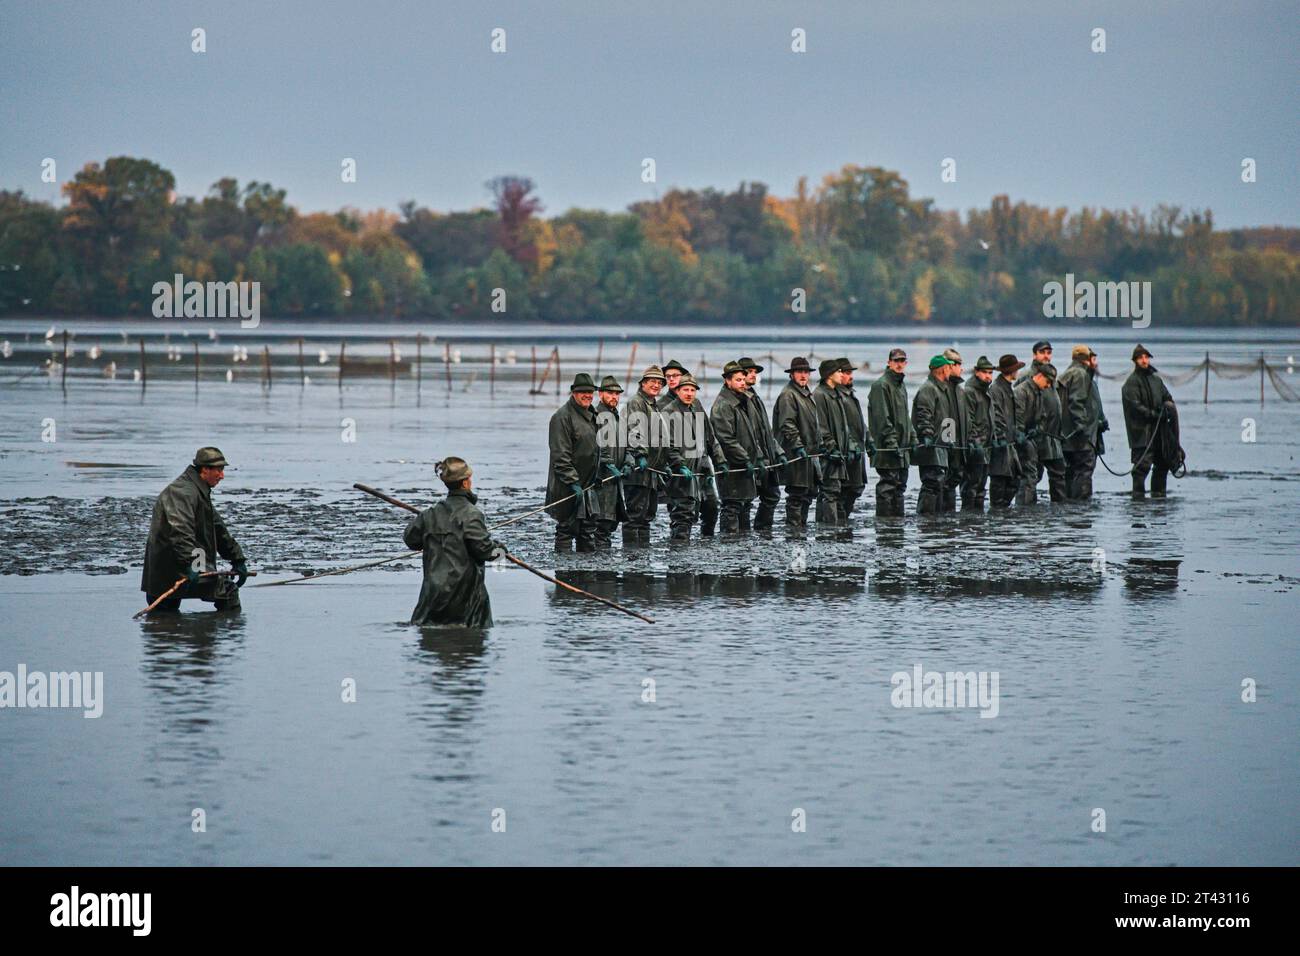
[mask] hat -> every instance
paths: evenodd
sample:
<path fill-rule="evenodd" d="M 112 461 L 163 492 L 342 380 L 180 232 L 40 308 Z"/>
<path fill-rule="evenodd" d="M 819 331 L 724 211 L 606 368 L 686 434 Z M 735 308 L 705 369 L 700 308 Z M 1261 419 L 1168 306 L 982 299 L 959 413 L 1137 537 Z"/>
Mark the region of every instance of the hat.
<path fill-rule="evenodd" d="M 1142 345 L 1138 343 L 1135 347 L 1132 354 L 1132 359 L 1135 363 L 1140 355 L 1145 355 L 1150 358 L 1154 356 Z"/>
<path fill-rule="evenodd" d="M 812 372 L 812 369 L 808 362 L 807 358 L 803 356 L 797 356 L 791 360 L 790 367 L 783 371 L 788 374 L 800 371 Z"/>
<path fill-rule="evenodd" d="M 1003 374 L 1011 374 L 1024 367 L 1025 363 L 1018 360 L 1014 354 L 1005 354 L 999 359 L 998 368 L 999 372 Z"/>
<path fill-rule="evenodd" d="M 977 360 L 974 367 L 976 371 L 991 371 L 995 370 L 995 366 L 990 362 L 987 356 L 981 355 Z"/>
<path fill-rule="evenodd" d="M 1037 352 L 1044 350 L 1051 350 L 1052 347 L 1050 342 L 1044 340 L 1036 342 L 1033 346 L 1032 351 Z"/>
<path fill-rule="evenodd" d="M 888 357 L 888 361 L 907 361 L 907 353 L 901 348 L 895 348 L 890 350 Z"/>
<path fill-rule="evenodd" d="M 678 389 L 689 386 L 698 389 L 699 386 L 697 381 L 692 374 L 688 372 L 684 372 L 678 384 Z"/>
<path fill-rule="evenodd" d="M 670 370 L 677 370 L 684 373 L 688 370 L 676 360 L 671 358 L 663 367 L 663 372 L 665 373 Z"/>
<path fill-rule="evenodd" d="M 831 375 L 838 371 L 840 367 L 838 361 L 834 359 L 823 360 L 819 365 L 818 370 L 819 377 L 824 381 Z"/>
<path fill-rule="evenodd" d="M 1072 347 L 1071 354 L 1072 360 L 1085 360 L 1091 355 L 1091 348 L 1081 344 L 1077 344 Z"/>
<path fill-rule="evenodd" d="M 740 365 L 738 361 L 729 361 L 724 366 L 721 374 L 723 379 L 725 380 L 735 373 L 745 371 L 744 367 Z"/>
<path fill-rule="evenodd" d="M 571 393 L 578 392 L 594 392 L 596 387 L 592 378 L 588 373 L 577 373 L 569 389 Z"/>
<path fill-rule="evenodd" d="M 1053 364 L 1044 362 L 1035 365 L 1035 373 L 1042 372 L 1048 380 L 1049 385 L 1054 383 L 1057 377 L 1057 369 Z"/>
<path fill-rule="evenodd" d="M 954 348 L 946 348 L 943 352 L 944 357 L 948 358 L 952 364 L 962 364 L 962 358 L 959 352 Z"/>
<path fill-rule="evenodd" d="M 851 372 L 855 371 L 855 365 L 846 357 L 840 357 L 835 360 L 838 365 L 838 370 L 842 371 Z"/>
<path fill-rule="evenodd" d="M 473 475 L 472 469 L 466 461 L 457 457 L 449 457 L 434 464 L 435 472 L 442 481 L 448 485 L 455 484 Z"/>
<path fill-rule="evenodd" d="M 623 388 L 619 384 L 616 378 L 611 375 L 606 375 L 603 379 L 600 385 L 600 390 L 608 392 L 623 392 Z"/>
<path fill-rule="evenodd" d="M 757 364 L 751 357 L 743 357 L 738 360 L 738 364 L 746 371 L 753 370 L 760 373 L 764 370 L 764 366 Z"/>
<path fill-rule="evenodd" d="M 953 364 L 955 364 L 943 354 L 932 356 L 929 361 L 928 365 L 931 370 L 941 367 Z"/>
<path fill-rule="evenodd" d="M 1099 356 L 1093 349 L 1089 348 L 1088 351 L 1088 357 L 1090 358 Z"/>
<path fill-rule="evenodd" d="M 643 382 L 649 379 L 656 379 L 666 383 L 666 379 L 661 369 L 655 365 L 650 365 L 644 371 L 640 379 Z"/>
<path fill-rule="evenodd" d="M 217 467 L 222 468 L 227 467 L 228 463 L 221 451 L 215 447 L 208 446 L 198 449 L 193 460 L 194 467 Z"/>

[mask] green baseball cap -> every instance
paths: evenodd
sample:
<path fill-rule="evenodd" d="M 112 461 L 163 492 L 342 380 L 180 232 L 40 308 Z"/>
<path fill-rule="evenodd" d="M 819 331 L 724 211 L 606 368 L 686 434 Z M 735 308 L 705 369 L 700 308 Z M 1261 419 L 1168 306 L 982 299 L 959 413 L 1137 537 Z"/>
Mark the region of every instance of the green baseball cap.
<path fill-rule="evenodd" d="M 933 356 L 928 363 L 930 369 L 934 369 L 955 363 L 942 354 Z"/>

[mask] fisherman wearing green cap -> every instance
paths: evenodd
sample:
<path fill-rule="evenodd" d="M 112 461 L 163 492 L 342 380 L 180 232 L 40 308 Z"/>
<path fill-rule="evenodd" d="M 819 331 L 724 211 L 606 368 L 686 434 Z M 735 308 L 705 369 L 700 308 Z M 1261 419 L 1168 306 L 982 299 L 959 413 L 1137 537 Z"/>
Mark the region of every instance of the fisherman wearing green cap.
<path fill-rule="evenodd" d="M 463 458 L 449 457 L 435 464 L 435 471 L 448 489 L 445 499 L 410 519 L 404 532 L 404 540 L 409 549 L 422 551 L 423 577 L 421 591 L 410 623 L 420 625 L 456 625 L 474 628 L 488 628 L 493 624 L 489 597 L 484 578 L 484 564 L 503 557 L 506 548 L 491 538 L 472 489 L 472 469 Z"/>
<path fill-rule="evenodd" d="M 667 487 L 671 540 L 675 542 L 689 541 L 691 527 L 699 520 L 707 486 L 711 483 L 710 473 L 726 468 L 726 460 L 708 417 L 697 400 L 698 382 L 688 371 L 680 376 L 674 399 L 664 410 L 663 414 L 669 425 L 669 430 L 682 462 L 680 473 L 667 479 Z"/>
<path fill-rule="evenodd" d="M 659 366 L 650 365 L 642 373 L 639 390 L 629 401 L 627 407 L 627 446 L 633 462 L 632 471 L 624 477 L 627 517 L 623 525 L 624 546 L 649 544 L 651 525 L 658 510 L 659 498 L 667 475 L 680 473 L 681 458 L 669 439 L 667 424 L 660 413 L 672 398 L 661 394 L 667 380 Z"/>
<path fill-rule="evenodd" d="M 710 413 L 710 420 L 724 456 L 727 472 L 718 477 L 719 491 L 722 499 L 721 528 L 723 535 L 735 535 L 750 528 L 749 512 L 756 496 L 761 469 L 762 452 L 748 412 L 749 395 L 745 371 L 738 362 L 730 361 L 722 369 L 724 387 L 714 401 Z"/>
<path fill-rule="evenodd" d="M 842 378 L 839 361 L 828 358 L 819 364 L 818 371 L 820 382 L 813 392 L 813 398 L 828 435 L 828 442 L 822 449 L 822 479 L 816 506 L 816 518 L 818 525 L 828 528 L 839 528 L 847 525 L 847 519 L 841 516 L 841 500 L 844 482 L 848 475 L 848 461 L 850 440 L 847 418 L 843 399 L 837 390 Z"/>
<path fill-rule="evenodd" d="M 598 424 L 593 404 L 595 385 L 589 373 L 578 373 L 570 386 L 570 398 L 551 416 L 548 433 L 549 453 L 546 503 L 549 515 L 556 521 L 555 552 L 569 552 L 576 545 L 578 552 L 590 552 L 596 549 L 597 520 L 601 513 L 598 493 L 602 456 L 597 434 Z"/>
<path fill-rule="evenodd" d="M 749 395 L 747 406 L 761 450 L 764 464 L 785 464 L 787 460 L 774 435 L 771 421 L 757 387 L 759 373 L 764 372 L 764 367 L 749 357 L 742 357 L 737 361 L 746 373 L 746 384 Z M 774 523 L 774 516 L 781 497 L 781 468 L 766 468 L 757 479 L 758 503 L 753 523 L 754 530 L 771 530 Z"/>
<path fill-rule="evenodd" d="M 598 393 L 597 420 L 597 435 L 601 450 L 600 483 L 596 489 L 600 512 L 596 524 L 595 541 L 597 549 L 607 549 L 611 546 L 613 533 L 627 516 L 622 486 L 623 476 L 630 472 L 633 463 L 626 445 L 626 436 L 620 426 L 618 406 L 623 389 L 613 375 L 603 377 Z"/>
<path fill-rule="evenodd" d="M 989 498 L 991 511 L 1009 507 L 1017 495 L 1022 468 L 1017 449 L 1017 442 L 1022 433 L 1022 423 L 1019 418 L 1014 386 L 1016 373 L 1026 365 L 1013 354 L 1003 354 L 998 362 L 998 374 L 989 389 L 992 424 L 989 467 L 990 483 Z"/>
<path fill-rule="evenodd" d="M 214 604 L 217 610 L 240 610 L 239 588 L 246 582 L 248 569 L 244 554 L 212 504 L 211 492 L 222 480 L 228 463 L 221 451 L 213 446 L 197 450 L 191 465 L 162 491 L 154 506 L 145 553 L 141 586 L 151 604 L 184 577 L 185 583 L 177 593 L 159 604 L 153 613 L 178 612 L 182 599 L 193 598 Z M 232 585 L 227 576 L 200 578 L 203 573 L 217 570 L 217 555 L 231 561 L 238 578 Z"/>
<path fill-rule="evenodd" d="M 962 390 L 961 399 L 965 407 L 967 426 L 965 464 L 961 487 L 961 510 L 984 511 L 992 437 L 992 410 L 990 390 L 996 369 L 987 356 L 980 355 L 975 364 L 972 378 Z"/>
<path fill-rule="evenodd" d="M 1035 504 L 1037 500 L 1037 483 L 1043 472 L 1038 442 L 1046 425 L 1044 410 L 1044 395 L 1050 386 L 1048 370 L 1052 366 L 1039 362 L 1029 373 L 1018 380 L 1014 388 L 1017 418 L 1021 429 L 1016 436 L 1018 453 L 1022 469 L 1017 501 L 1021 506 Z"/>
<path fill-rule="evenodd" d="M 969 423 L 964 395 L 965 389 L 962 377 L 962 357 L 955 348 L 948 348 L 941 354 L 951 362 L 945 382 L 949 407 L 953 411 L 956 424 L 956 439 L 954 445 L 946 450 L 949 458 L 940 511 L 950 513 L 957 511 L 957 493 L 963 479 L 966 467 Z"/>
<path fill-rule="evenodd" d="M 837 359 L 841 380 L 836 390 L 841 395 L 846 422 L 847 445 L 846 452 L 846 476 L 842 483 L 839 511 L 842 523 L 847 526 L 856 503 L 866 487 L 866 465 L 869 440 L 861 403 L 855 393 L 853 385 L 854 365 L 846 356 Z"/>
<path fill-rule="evenodd" d="M 801 534 L 806 530 L 808 513 L 819 482 L 820 459 L 813 457 L 829 439 L 808 385 L 812 369 L 805 356 L 797 356 L 785 371 L 790 378 L 775 402 L 773 413 L 773 428 L 790 462 L 786 469 L 786 532 Z"/>
<path fill-rule="evenodd" d="M 955 444 L 957 424 L 956 415 L 950 406 L 946 382 L 952 362 L 941 354 L 932 357 L 929 362 L 930 373 L 913 400 L 912 417 L 917 443 L 913 457 L 919 469 L 921 484 L 917 505 L 917 515 L 932 515 L 940 512 L 948 465 L 948 446 Z"/>
<path fill-rule="evenodd" d="M 871 386 L 868 395 L 868 429 L 871 441 L 870 450 L 872 464 L 878 475 L 876 486 L 876 515 L 880 517 L 904 517 L 904 497 L 911 457 L 911 449 L 916 440 L 909 411 L 904 380 L 908 358 L 903 348 L 892 348 L 888 354 L 885 370 Z"/>

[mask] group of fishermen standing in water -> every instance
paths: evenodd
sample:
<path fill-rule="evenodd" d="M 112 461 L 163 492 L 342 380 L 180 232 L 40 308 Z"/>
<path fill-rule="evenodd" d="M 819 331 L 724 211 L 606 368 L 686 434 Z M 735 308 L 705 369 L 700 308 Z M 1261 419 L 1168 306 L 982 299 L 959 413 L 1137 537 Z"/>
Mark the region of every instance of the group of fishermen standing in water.
<path fill-rule="evenodd" d="M 772 530 L 784 486 L 786 530 L 803 534 L 815 501 L 817 525 L 842 532 L 867 485 L 867 461 L 876 470 L 876 514 L 883 518 L 901 518 L 909 468 L 919 468 L 918 515 L 964 510 L 983 510 L 986 494 L 993 510 L 1034 503 L 1044 474 L 1052 503 L 1089 499 L 1093 472 L 1108 427 L 1097 386 L 1097 354 L 1085 345 L 1073 346 L 1070 367 L 1058 377 L 1049 342 L 1039 341 L 1029 367 L 1009 353 L 994 364 L 980 355 L 967 383 L 961 354 L 950 348 L 928 360 L 928 374 L 909 406 L 904 381 L 909 358 L 901 347 L 890 350 L 885 371 L 870 385 L 865 412 L 854 388 L 855 364 L 846 358 L 822 361 L 815 389 L 808 359 L 795 357 L 770 415 L 756 387 L 763 367 L 747 357 L 725 364 L 722 389 L 705 414 L 696 378 L 677 361 L 644 369 L 637 391 L 620 413 L 622 386 L 610 375 L 597 384 L 583 372 L 570 385 L 570 399 L 550 417 L 546 511 L 556 520 L 556 551 L 607 549 L 621 524 L 624 546 L 646 545 L 660 504 L 666 502 L 672 541 L 687 541 L 697 523 L 702 536 Z M 175 612 L 186 597 L 214 603 L 218 610 L 240 611 L 239 590 L 251 574 L 244 554 L 210 498 L 228 463 L 219 448 L 199 448 L 191 465 L 161 493 L 153 510 L 141 582 L 153 614 Z M 422 551 L 424 576 L 412 623 L 485 627 L 492 623 L 483 565 L 505 555 L 505 546 L 491 537 L 473 489 L 473 470 L 463 458 L 447 457 L 436 466 L 448 495 L 409 521 L 403 536 L 409 549 Z M 1174 401 L 1140 344 L 1122 394 L 1135 497 L 1143 497 L 1148 472 L 1153 496 L 1164 497 L 1168 472 L 1182 466 Z M 218 555 L 233 563 L 233 571 L 215 572 Z"/>
<path fill-rule="evenodd" d="M 585 372 L 574 377 L 568 401 L 550 418 L 547 506 L 556 523 L 555 550 L 588 552 L 608 548 L 620 524 L 624 546 L 646 545 L 660 504 L 666 504 L 672 541 L 688 541 L 696 524 L 702 537 L 772 530 L 784 486 L 786 531 L 804 533 L 812 510 L 818 527 L 843 531 L 867 485 L 867 462 L 876 470 L 876 516 L 902 517 L 910 467 L 919 468 L 918 515 L 972 510 L 996 509 L 1035 504 L 1044 475 L 1052 503 L 1090 499 L 1093 474 L 1108 426 L 1097 385 L 1098 354 L 1086 345 L 1073 346 L 1070 366 L 1058 376 L 1050 342 L 1039 341 L 1028 366 L 1009 353 L 995 364 L 980 355 L 966 381 L 962 356 L 952 347 L 928 359 L 928 374 L 909 405 L 904 381 L 909 358 L 901 347 L 890 350 L 885 371 L 869 386 L 865 411 L 854 386 L 855 364 L 845 357 L 820 362 L 816 387 L 809 386 L 814 370 L 805 357 L 795 357 L 784 372 L 789 378 L 769 413 L 756 385 L 764 367 L 745 356 L 722 368 L 723 387 L 706 414 L 696 378 L 678 361 L 645 368 L 633 397 L 620 409 L 623 389 L 612 375 L 598 384 Z M 1155 437 L 1163 421 L 1177 420 L 1172 397 L 1150 362 L 1151 353 L 1139 344 L 1133 351 L 1134 372 L 1123 387 L 1123 405 L 1133 464 L 1133 495 L 1143 497 L 1149 472 L 1152 497 L 1165 496 L 1168 472 L 1178 464 Z"/>

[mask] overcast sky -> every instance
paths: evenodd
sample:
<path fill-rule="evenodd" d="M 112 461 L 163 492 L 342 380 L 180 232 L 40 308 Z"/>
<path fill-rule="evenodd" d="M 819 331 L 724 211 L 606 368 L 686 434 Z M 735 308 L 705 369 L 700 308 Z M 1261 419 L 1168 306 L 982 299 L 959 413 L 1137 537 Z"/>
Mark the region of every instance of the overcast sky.
<path fill-rule="evenodd" d="M 814 182 L 848 162 L 899 169 L 916 195 L 934 197 L 939 208 L 967 210 L 1003 192 L 1038 204 L 1148 209 L 1159 202 L 1213 209 L 1219 226 L 1300 225 L 1297 155 L 1297 52 L 1300 48 L 1300 3 L 1222 0 L 1079 2 L 779 2 L 764 0 L 552 0 L 532 3 L 264 0 L 0 1 L 0 187 L 54 199 L 58 188 L 40 181 L 41 159 L 53 156 L 61 182 L 87 162 L 125 154 L 152 159 L 175 173 L 181 194 L 201 195 L 222 175 L 272 182 L 301 210 L 388 207 L 407 199 L 445 211 L 485 204 L 487 178 L 508 172 L 532 177 L 550 215 L 574 206 L 619 209 L 674 186 L 733 188 L 742 180 L 761 180 L 779 195 L 791 195 L 800 174 Z M 491 53 L 491 30 L 505 28 L 507 53 Z M 792 29 L 806 29 L 807 53 L 791 53 Z M 640 181 L 644 157 L 657 161 L 657 184 Z M 1244 157 L 1257 160 L 1257 183 L 1240 181 Z M 341 182 L 341 160 L 357 160 L 357 182 Z M 941 161 L 957 160 L 957 182 L 941 183 Z M 193 28 L 206 29 L 207 53 L 191 52 Z M 1106 53 L 1090 51 L 1095 27 L 1106 29 Z"/>

